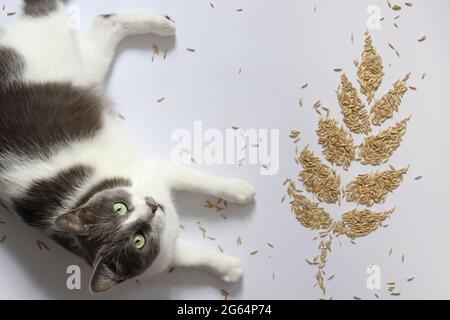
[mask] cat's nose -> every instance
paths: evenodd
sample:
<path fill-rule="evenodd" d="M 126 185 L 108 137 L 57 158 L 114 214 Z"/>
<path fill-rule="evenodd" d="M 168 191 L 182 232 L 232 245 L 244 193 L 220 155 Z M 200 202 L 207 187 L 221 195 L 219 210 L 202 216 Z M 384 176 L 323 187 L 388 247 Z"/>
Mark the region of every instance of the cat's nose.
<path fill-rule="evenodd" d="M 159 204 L 155 202 L 152 198 L 148 197 L 145 198 L 145 199 L 147 206 L 149 206 L 153 214 L 155 214 L 158 209 L 160 206 Z"/>

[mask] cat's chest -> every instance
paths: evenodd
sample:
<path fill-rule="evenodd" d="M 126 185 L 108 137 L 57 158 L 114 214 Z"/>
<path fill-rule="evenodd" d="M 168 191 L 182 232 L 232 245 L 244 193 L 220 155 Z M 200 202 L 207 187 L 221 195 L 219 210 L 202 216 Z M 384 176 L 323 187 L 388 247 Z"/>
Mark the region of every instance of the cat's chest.
<path fill-rule="evenodd" d="M 0 186 L 2 191 L 0 197 L 6 203 L 10 203 L 10 199 L 20 198 L 38 186 L 54 180 L 66 173 L 78 168 L 83 168 L 83 176 L 89 176 L 89 178 L 105 179 L 119 175 L 128 176 L 128 169 L 136 160 L 136 155 L 132 144 L 127 139 L 110 120 L 106 120 L 100 132 L 90 138 L 71 141 L 64 141 L 64 145 L 59 145 L 47 156 L 40 154 L 34 157 L 9 153 L 0 155 L 3 167 L 0 171 Z M 72 190 L 77 189 L 78 185 L 73 188 L 69 183 L 68 188 Z M 71 184 L 78 180 L 69 178 Z M 62 189 L 57 187 L 57 191 Z"/>

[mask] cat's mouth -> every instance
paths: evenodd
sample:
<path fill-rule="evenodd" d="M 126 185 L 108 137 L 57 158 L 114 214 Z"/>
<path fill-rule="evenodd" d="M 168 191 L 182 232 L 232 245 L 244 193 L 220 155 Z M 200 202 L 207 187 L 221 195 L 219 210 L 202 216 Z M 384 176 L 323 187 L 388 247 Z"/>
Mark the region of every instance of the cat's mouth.
<path fill-rule="evenodd" d="M 153 214 L 156 214 L 157 211 L 160 210 L 163 212 L 164 212 L 164 206 L 155 201 L 154 199 L 150 197 L 147 197 L 145 198 L 146 204 L 151 210 Z"/>

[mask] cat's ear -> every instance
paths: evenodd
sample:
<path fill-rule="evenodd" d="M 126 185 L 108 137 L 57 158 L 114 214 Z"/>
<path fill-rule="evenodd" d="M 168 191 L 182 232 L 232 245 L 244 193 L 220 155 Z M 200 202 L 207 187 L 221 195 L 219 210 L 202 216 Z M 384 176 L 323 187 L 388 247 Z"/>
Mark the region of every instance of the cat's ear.
<path fill-rule="evenodd" d="M 84 208 L 79 208 L 64 214 L 58 217 L 55 221 L 56 226 L 63 231 L 73 233 L 79 235 L 87 235 L 89 228 L 88 213 Z"/>
<path fill-rule="evenodd" d="M 118 283 L 117 278 L 113 271 L 104 263 L 100 260 L 96 265 L 92 274 L 90 282 L 90 291 L 94 293 L 101 293 L 105 292 L 109 290 Z"/>

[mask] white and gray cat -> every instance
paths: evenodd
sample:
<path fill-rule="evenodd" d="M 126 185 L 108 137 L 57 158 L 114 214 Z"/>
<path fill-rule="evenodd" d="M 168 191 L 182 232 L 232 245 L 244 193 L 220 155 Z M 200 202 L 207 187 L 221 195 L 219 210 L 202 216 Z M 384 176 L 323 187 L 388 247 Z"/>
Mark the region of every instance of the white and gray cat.
<path fill-rule="evenodd" d="M 204 193 L 237 203 L 251 202 L 255 195 L 255 189 L 245 181 L 215 177 L 164 162 L 140 157 L 132 142 L 126 140 L 105 96 L 104 82 L 119 41 L 130 35 L 151 33 L 168 37 L 175 33 L 175 24 L 168 16 L 142 13 L 130 14 L 111 14 L 98 16 L 87 36 L 78 40 L 69 26 L 63 1 L 58 0 L 24 0 L 23 17 L 0 31 L 0 202 L 31 226 L 41 230 L 70 251 L 84 258 L 94 268 L 89 289 L 94 292 L 104 292 L 121 282 L 144 273 L 154 275 L 179 266 L 203 269 L 228 282 L 238 281 L 243 274 L 239 259 L 220 254 L 196 250 L 178 240 L 179 222 L 171 197 L 172 189 Z"/>

